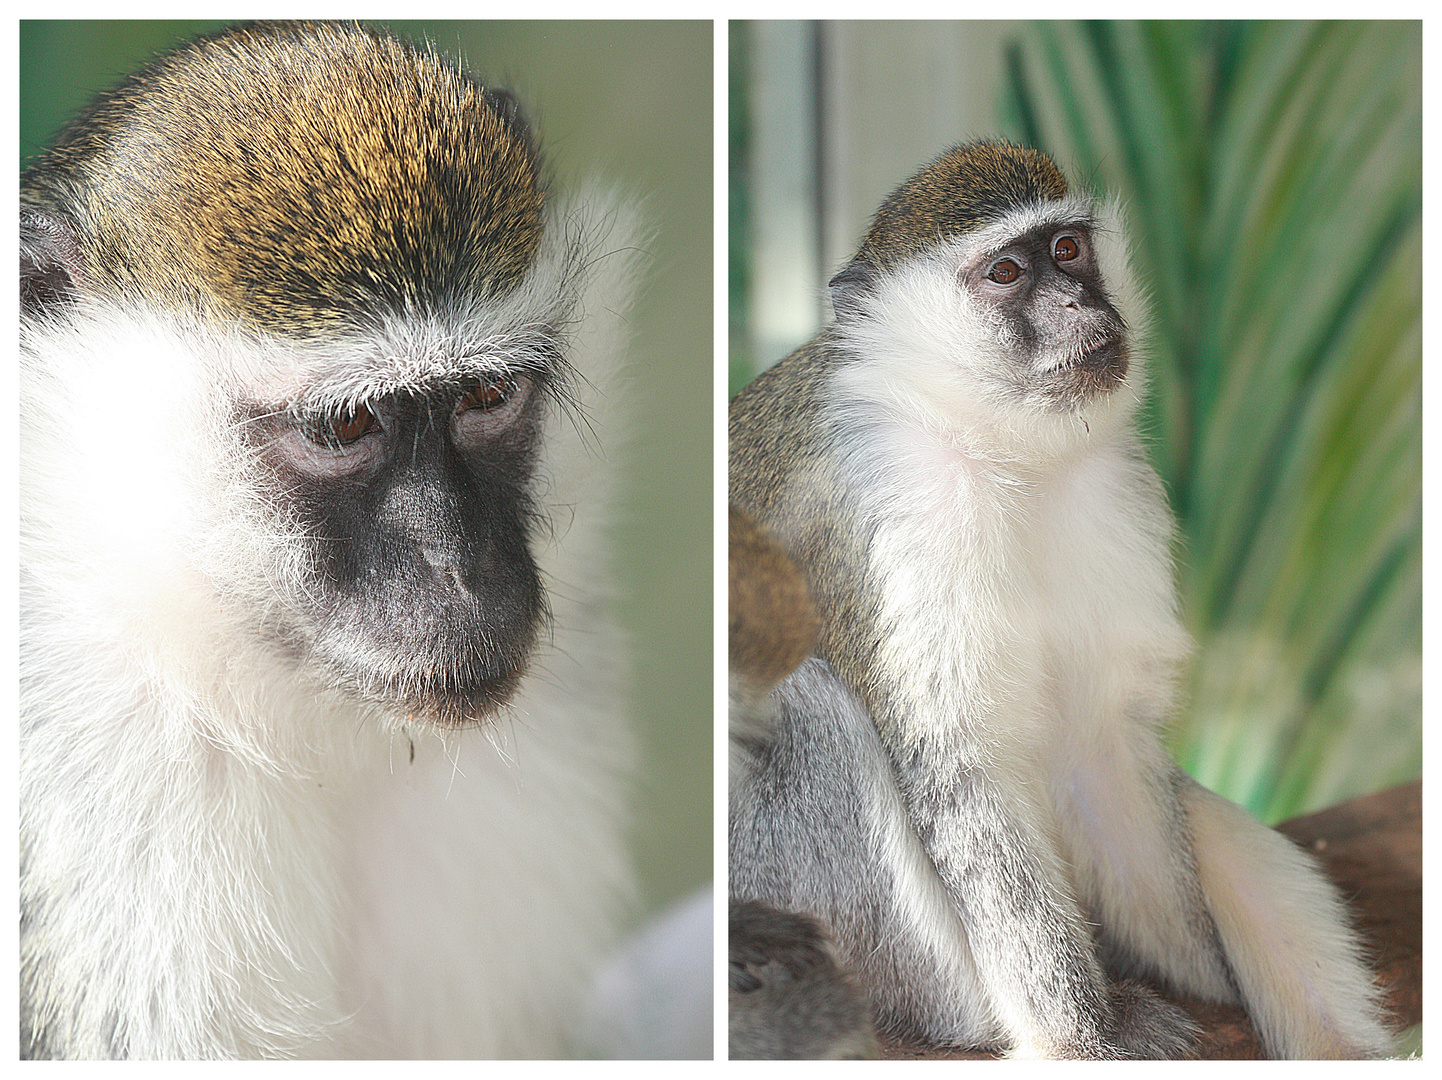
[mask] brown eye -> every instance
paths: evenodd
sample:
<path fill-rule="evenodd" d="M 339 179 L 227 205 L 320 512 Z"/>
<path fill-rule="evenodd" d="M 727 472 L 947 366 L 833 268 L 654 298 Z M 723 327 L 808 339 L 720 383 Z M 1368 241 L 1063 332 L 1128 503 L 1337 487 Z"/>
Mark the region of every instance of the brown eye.
<path fill-rule="evenodd" d="M 1054 240 L 1053 254 L 1056 262 L 1069 262 L 1079 257 L 1081 253 L 1080 244 L 1076 237 L 1069 235 L 1063 235 Z"/>
<path fill-rule="evenodd" d="M 365 404 L 358 404 L 353 407 L 344 409 L 329 416 L 318 418 L 309 433 L 313 441 L 332 448 L 336 448 L 353 443 L 371 432 L 380 430 L 379 421 Z"/>
<path fill-rule="evenodd" d="M 1014 260 L 1010 258 L 1002 258 L 992 265 L 987 276 L 996 283 L 1003 285 L 1013 284 L 1020 276 L 1022 272 L 1021 266 Z"/>
<path fill-rule="evenodd" d="M 461 399 L 459 406 L 460 411 L 473 409 L 492 410 L 503 406 L 511 399 L 518 389 L 516 380 L 508 376 L 498 376 L 484 380 Z"/>

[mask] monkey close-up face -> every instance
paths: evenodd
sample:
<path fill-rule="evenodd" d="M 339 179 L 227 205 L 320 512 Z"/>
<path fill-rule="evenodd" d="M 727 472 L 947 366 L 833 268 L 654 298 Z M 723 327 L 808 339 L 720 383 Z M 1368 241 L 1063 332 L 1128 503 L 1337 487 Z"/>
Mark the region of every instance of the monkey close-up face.
<path fill-rule="evenodd" d="M 636 202 L 594 181 L 559 179 L 520 103 L 440 50 L 359 24 L 287 22 L 226 27 L 172 48 L 93 100 L 23 172 L 20 201 L 20 1025 L 23 1057 L 526 1057 L 639 1051 L 591 1019 L 603 963 L 618 947 L 636 894 L 631 790 L 639 756 L 614 554 L 629 457 L 625 442 L 633 306 L 653 233 Z M 556 27 L 542 42 L 574 41 L 584 32 Z"/>
<path fill-rule="evenodd" d="M 556 420 L 573 382 L 561 325 L 572 285 L 562 274 L 558 296 L 504 329 L 495 302 L 515 304 L 541 249 L 546 192 L 532 136 L 510 95 L 477 87 L 438 60 L 367 32 L 272 27 L 230 34 L 164 63 L 97 105 L 86 128 L 73 130 L 29 175 L 21 226 L 36 263 L 30 311 L 40 322 L 101 299 L 159 312 L 196 335 L 243 327 L 242 378 L 215 369 L 211 392 L 231 400 L 213 410 L 211 439 L 248 470 L 226 474 L 251 486 L 249 531 L 272 553 L 253 564 L 287 601 L 264 616 L 279 646 L 300 652 L 322 680 L 409 717 L 452 726 L 484 718 L 510 698 L 545 617 L 546 596 L 531 548 L 543 526 L 533 487 L 544 427 Z M 137 173 L 126 144 L 164 135 L 169 168 Z M 374 100 L 366 111 L 350 111 L 345 65 L 363 64 Z M 337 68 L 305 62 L 317 35 L 343 60 Z M 237 81 L 221 85 L 204 77 L 215 62 L 230 66 Z M 62 200 L 77 185 L 94 194 L 73 209 Z M 87 382 L 129 377 L 99 364 Z M 234 519 L 198 530 L 236 532 Z M 181 483 L 209 484 L 220 467 Z M 176 214 L 194 224 L 176 235 Z"/>
<path fill-rule="evenodd" d="M 355 693 L 401 707 L 414 717 L 453 725 L 483 717 L 505 702 L 520 676 L 545 611 L 544 592 L 530 546 L 536 510 L 528 489 L 535 468 L 546 375 L 514 371 L 412 394 L 400 393 L 349 407 L 273 407 L 251 423 L 261 462 L 276 476 L 275 498 L 316 538 L 313 578 L 305 593 L 315 628 L 314 649 Z"/>
<path fill-rule="evenodd" d="M 1046 392 L 1061 403 L 1114 387 L 1127 372 L 1127 350 L 1124 323 L 1104 291 L 1094 251 L 1091 222 L 1085 219 L 1042 227 L 1015 237 L 1001 250 L 987 251 L 967 262 L 960 274 L 964 286 L 983 304 L 996 312 L 999 339 L 1012 345 L 1014 363 L 1032 379 L 1045 380 Z"/>

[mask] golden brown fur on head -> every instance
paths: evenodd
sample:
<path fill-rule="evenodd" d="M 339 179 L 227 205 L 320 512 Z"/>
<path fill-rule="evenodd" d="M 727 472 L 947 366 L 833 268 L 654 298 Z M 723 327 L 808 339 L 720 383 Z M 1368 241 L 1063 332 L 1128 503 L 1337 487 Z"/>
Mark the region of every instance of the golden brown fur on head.
<path fill-rule="evenodd" d="M 532 138 L 509 96 L 485 89 L 439 56 L 351 24 L 254 24 L 185 45 L 101 98 L 24 179 L 22 204 L 78 203 L 86 220 L 72 221 L 91 287 L 215 316 L 311 334 L 379 311 L 397 314 L 444 308 L 461 298 L 502 293 L 517 281 L 533 260 L 540 238 L 544 190 Z"/>
<path fill-rule="evenodd" d="M 1046 154 L 1005 142 L 981 141 L 950 148 L 888 196 L 875 215 L 858 257 L 879 270 L 888 269 L 928 249 L 945 237 L 966 233 L 1013 210 L 1039 202 L 1064 199 L 1069 191 L 1065 178 Z"/>

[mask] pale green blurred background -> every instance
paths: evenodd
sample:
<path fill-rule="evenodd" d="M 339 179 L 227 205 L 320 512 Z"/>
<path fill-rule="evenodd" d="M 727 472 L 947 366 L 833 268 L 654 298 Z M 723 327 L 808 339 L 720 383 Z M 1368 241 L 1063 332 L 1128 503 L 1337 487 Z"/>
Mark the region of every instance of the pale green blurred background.
<path fill-rule="evenodd" d="M 398 22 L 387 24 L 404 37 L 432 39 L 444 53 L 464 57 L 479 79 L 514 89 L 537 130 L 558 184 L 596 173 L 644 198 L 657 232 L 647 284 L 632 320 L 635 333 L 629 407 L 636 420 L 632 447 L 607 449 L 631 462 L 622 517 L 625 618 L 636 643 L 635 697 L 646 761 L 640 784 L 637 843 L 648 910 L 695 890 L 712 877 L 712 544 L 712 28 L 710 22 L 510 23 Z M 22 166 L 89 97 L 180 39 L 221 26 L 214 22 L 20 22 L 20 157 Z"/>
<path fill-rule="evenodd" d="M 1047 151 L 1088 189 L 1122 196 L 1131 223 L 1137 267 L 1152 295 L 1151 390 L 1142 429 L 1182 528 L 1177 555 L 1185 615 L 1199 646 L 1172 745 L 1185 769 L 1270 822 L 1420 776 L 1422 768 L 1422 66 L 1420 22 L 1338 23 L 733 22 L 730 27 L 730 300 L 732 389 L 809 337 L 826 314 L 825 282 L 849 258 L 881 198 L 947 146 L 979 136 L 1005 136 Z"/>

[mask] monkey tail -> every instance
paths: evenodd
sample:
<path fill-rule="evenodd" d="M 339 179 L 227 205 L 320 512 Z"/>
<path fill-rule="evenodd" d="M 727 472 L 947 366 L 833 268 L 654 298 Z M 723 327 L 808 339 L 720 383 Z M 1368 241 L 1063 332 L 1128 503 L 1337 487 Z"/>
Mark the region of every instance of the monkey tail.
<path fill-rule="evenodd" d="M 1327 1059 L 1386 1056 L 1395 1046 L 1385 1023 L 1378 989 L 1363 959 L 1358 938 L 1349 926 L 1345 906 L 1312 859 L 1282 835 L 1262 825 L 1237 806 L 1191 781 L 1182 787 L 1203 891 L 1240 995 L 1261 1038 L 1274 1058 Z"/>

